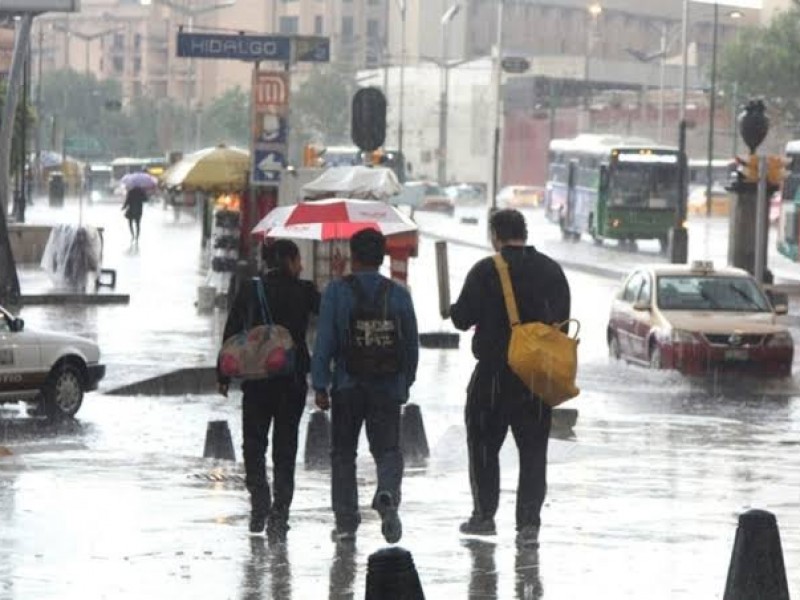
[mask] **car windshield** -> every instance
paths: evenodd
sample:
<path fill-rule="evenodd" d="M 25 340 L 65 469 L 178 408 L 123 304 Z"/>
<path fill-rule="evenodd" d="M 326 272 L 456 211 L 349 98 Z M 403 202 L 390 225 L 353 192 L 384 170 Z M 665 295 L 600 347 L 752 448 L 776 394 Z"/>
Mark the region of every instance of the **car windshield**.
<path fill-rule="evenodd" d="M 770 312 L 771 308 L 766 298 L 753 280 L 745 277 L 736 277 L 692 275 L 693 276 L 658 276 L 657 289 L 658 307 L 664 310 L 689 310 L 751 312 Z"/>

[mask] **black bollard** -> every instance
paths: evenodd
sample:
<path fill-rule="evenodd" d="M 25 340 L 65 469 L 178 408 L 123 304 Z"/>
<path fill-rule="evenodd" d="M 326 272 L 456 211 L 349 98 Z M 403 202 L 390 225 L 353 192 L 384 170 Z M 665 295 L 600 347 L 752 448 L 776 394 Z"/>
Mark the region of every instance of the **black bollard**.
<path fill-rule="evenodd" d="M 365 600 L 424 600 L 424 595 L 419 577 L 411 553 L 399 547 L 390 547 L 378 551 L 369 556 Z"/>
<path fill-rule="evenodd" d="M 305 467 L 308 469 L 323 469 L 330 466 L 330 448 L 331 442 L 330 423 L 326 412 L 317 410 L 311 413 L 308 424 L 305 448 Z"/>
<path fill-rule="evenodd" d="M 203 458 L 209 458 L 235 461 L 235 454 L 230 430 L 227 421 L 208 421 Z"/>
<path fill-rule="evenodd" d="M 774 514 L 764 510 L 752 509 L 740 515 L 724 596 L 724 600 L 750 600 L 760 598 L 775 600 L 789 600 L 789 592 L 777 522 Z"/>
<path fill-rule="evenodd" d="M 455 332 L 428 332 L 419 334 L 419 343 L 421 347 L 435 349 L 456 349 L 459 347 L 460 335 Z"/>
<path fill-rule="evenodd" d="M 404 459 L 409 463 L 416 464 L 423 462 L 429 458 L 430 452 L 420 408 L 417 404 L 409 403 L 404 406 L 402 415 L 400 436 L 401 448 Z"/>

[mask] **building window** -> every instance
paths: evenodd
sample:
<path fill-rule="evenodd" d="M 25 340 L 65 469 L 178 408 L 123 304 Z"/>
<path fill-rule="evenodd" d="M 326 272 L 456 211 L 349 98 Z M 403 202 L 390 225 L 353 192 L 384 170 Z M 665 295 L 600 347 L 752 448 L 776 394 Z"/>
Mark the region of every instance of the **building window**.
<path fill-rule="evenodd" d="M 348 40 L 352 40 L 354 36 L 354 22 L 352 16 L 343 16 L 342 21 L 341 34 L 343 39 Z"/>
<path fill-rule="evenodd" d="M 298 16 L 281 16 L 279 23 L 279 33 L 284 34 L 298 34 Z"/>
<path fill-rule="evenodd" d="M 368 19 L 366 32 L 368 40 L 377 40 L 380 36 L 380 25 L 378 20 L 374 19 Z"/>
<path fill-rule="evenodd" d="M 323 18 L 320 14 L 314 17 L 314 34 L 319 35 L 323 34 Z"/>
<path fill-rule="evenodd" d="M 119 56 L 113 57 L 113 69 L 115 73 L 120 73 L 124 71 L 124 58 Z"/>
<path fill-rule="evenodd" d="M 141 72 L 142 62 L 141 58 L 139 57 L 135 57 L 134 60 L 134 72 L 135 74 L 139 74 Z"/>
<path fill-rule="evenodd" d="M 141 48 L 142 37 L 141 34 L 135 34 L 134 39 L 134 49 L 138 52 Z"/>
<path fill-rule="evenodd" d="M 114 34 L 113 41 L 113 49 L 118 50 L 124 50 L 125 40 L 124 34 L 118 33 Z"/>

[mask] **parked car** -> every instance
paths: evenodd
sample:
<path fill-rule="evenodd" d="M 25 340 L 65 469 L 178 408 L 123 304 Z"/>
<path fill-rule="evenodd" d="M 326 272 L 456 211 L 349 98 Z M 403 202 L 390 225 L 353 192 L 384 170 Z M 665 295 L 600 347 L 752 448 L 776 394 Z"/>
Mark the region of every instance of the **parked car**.
<path fill-rule="evenodd" d="M 778 322 L 777 317 L 787 313 L 787 299 L 784 294 L 772 293 L 768 295 L 750 274 L 743 270 L 734 268 L 715 269 L 710 262 L 698 262 L 691 265 L 665 265 L 637 268 L 625 280 L 613 301 L 607 331 L 607 340 L 610 357 L 650 366 L 656 369 L 674 369 L 688 375 L 703 375 L 717 371 L 728 371 L 778 377 L 791 375 L 794 347 L 793 339 L 786 326 Z"/>
<path fill-rule="evenodd" d="M 528 186 L 519 186 L 516 185 L 503 187 L 497 195 L 497 204 L 499 208 L 528 208 L 537 207 L 541 204 L 542 198 L 542 192 L 536 188 Z"/>
<path fill-rule="evenodd" d="M 455 206 L 453 201 L 438 184 L 427 182 L 407 182 L 405 186 L 412 190 L 422 188 L 423 192 L 422 202 L 416 208 L 416 210 L 423 211 L 441 212 L 452 216 L 455 210 Z"/>
<path fill-rule="evenodd" d="M 457 205 L 463 205 L 472 206 L 485 204 L 486 190 L 476 185 L 464 183 L 452 185 L 445 188 L 445 192 L 453 201 Z"/>
<path fill-rule="evenodd" d="M 17 402 L 21 401 L 39 404 L 39 413 L 51 418 L 72 417 L 80 410 L 85 393 L 97 389 L 98 382 L 105 376 L 105 366 L 100 363 L 100 352 L 98 346 L 91 341 L 77 336 L 55 333 L 34 331 L 25 328 L 24 321 L 0 307 L 0 403 Z"/>
<path fill-rule="evenodd" d="M 731 194 L 722 187 L 715 185 L 711 191 L 711 216 L 728 216 L 731 204 Z M 690 215 L 706 215 L 707 208 L 706 204 L 707 190 L 705 186 L 696 186 L 690 192 L 687 201 L 687 210 Z"/>

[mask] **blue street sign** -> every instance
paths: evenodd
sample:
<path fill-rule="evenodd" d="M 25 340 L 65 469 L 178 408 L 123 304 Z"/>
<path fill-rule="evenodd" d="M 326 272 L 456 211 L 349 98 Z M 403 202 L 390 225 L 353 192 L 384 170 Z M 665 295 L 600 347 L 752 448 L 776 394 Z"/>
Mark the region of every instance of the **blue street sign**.
<path fill-rule="evenodd" d="M 328 37 L 310 36 L 295 36 L 295 50 L 296 60 L 300 62 L 329 62 L 330 58 L 330 41 Z"/>
<path fill-rule="evenodd" d="M 189 58 L 228 59 L 250 61 L 267 61 L 290 62 L 292 54 L 292 43 L 295 43 L 295 60 L 299 62 L 328 62 L 330 58 L 330 41 L 328 37 L 312 36 L 279 36 L 194 33 L 179 32 L 177 40 L 177 57 Z"/>
<path fill-rule="evenodd" d="M 289 61 L 291 54 L 291 38 L 284 36 L 265 36 L 193 33 L 178 32 L 177 57 L 196 58 L 227 59 L 253 61 Z"/>
<path fill-rule="evenodd" d="M 267 184 L 279 184 L 282 172 L 286 164 L 285 155 L 282 148 L 278 147 L 276 148 L 255 148 L 253 152 L 252 177 L 254 183 Z"/>

